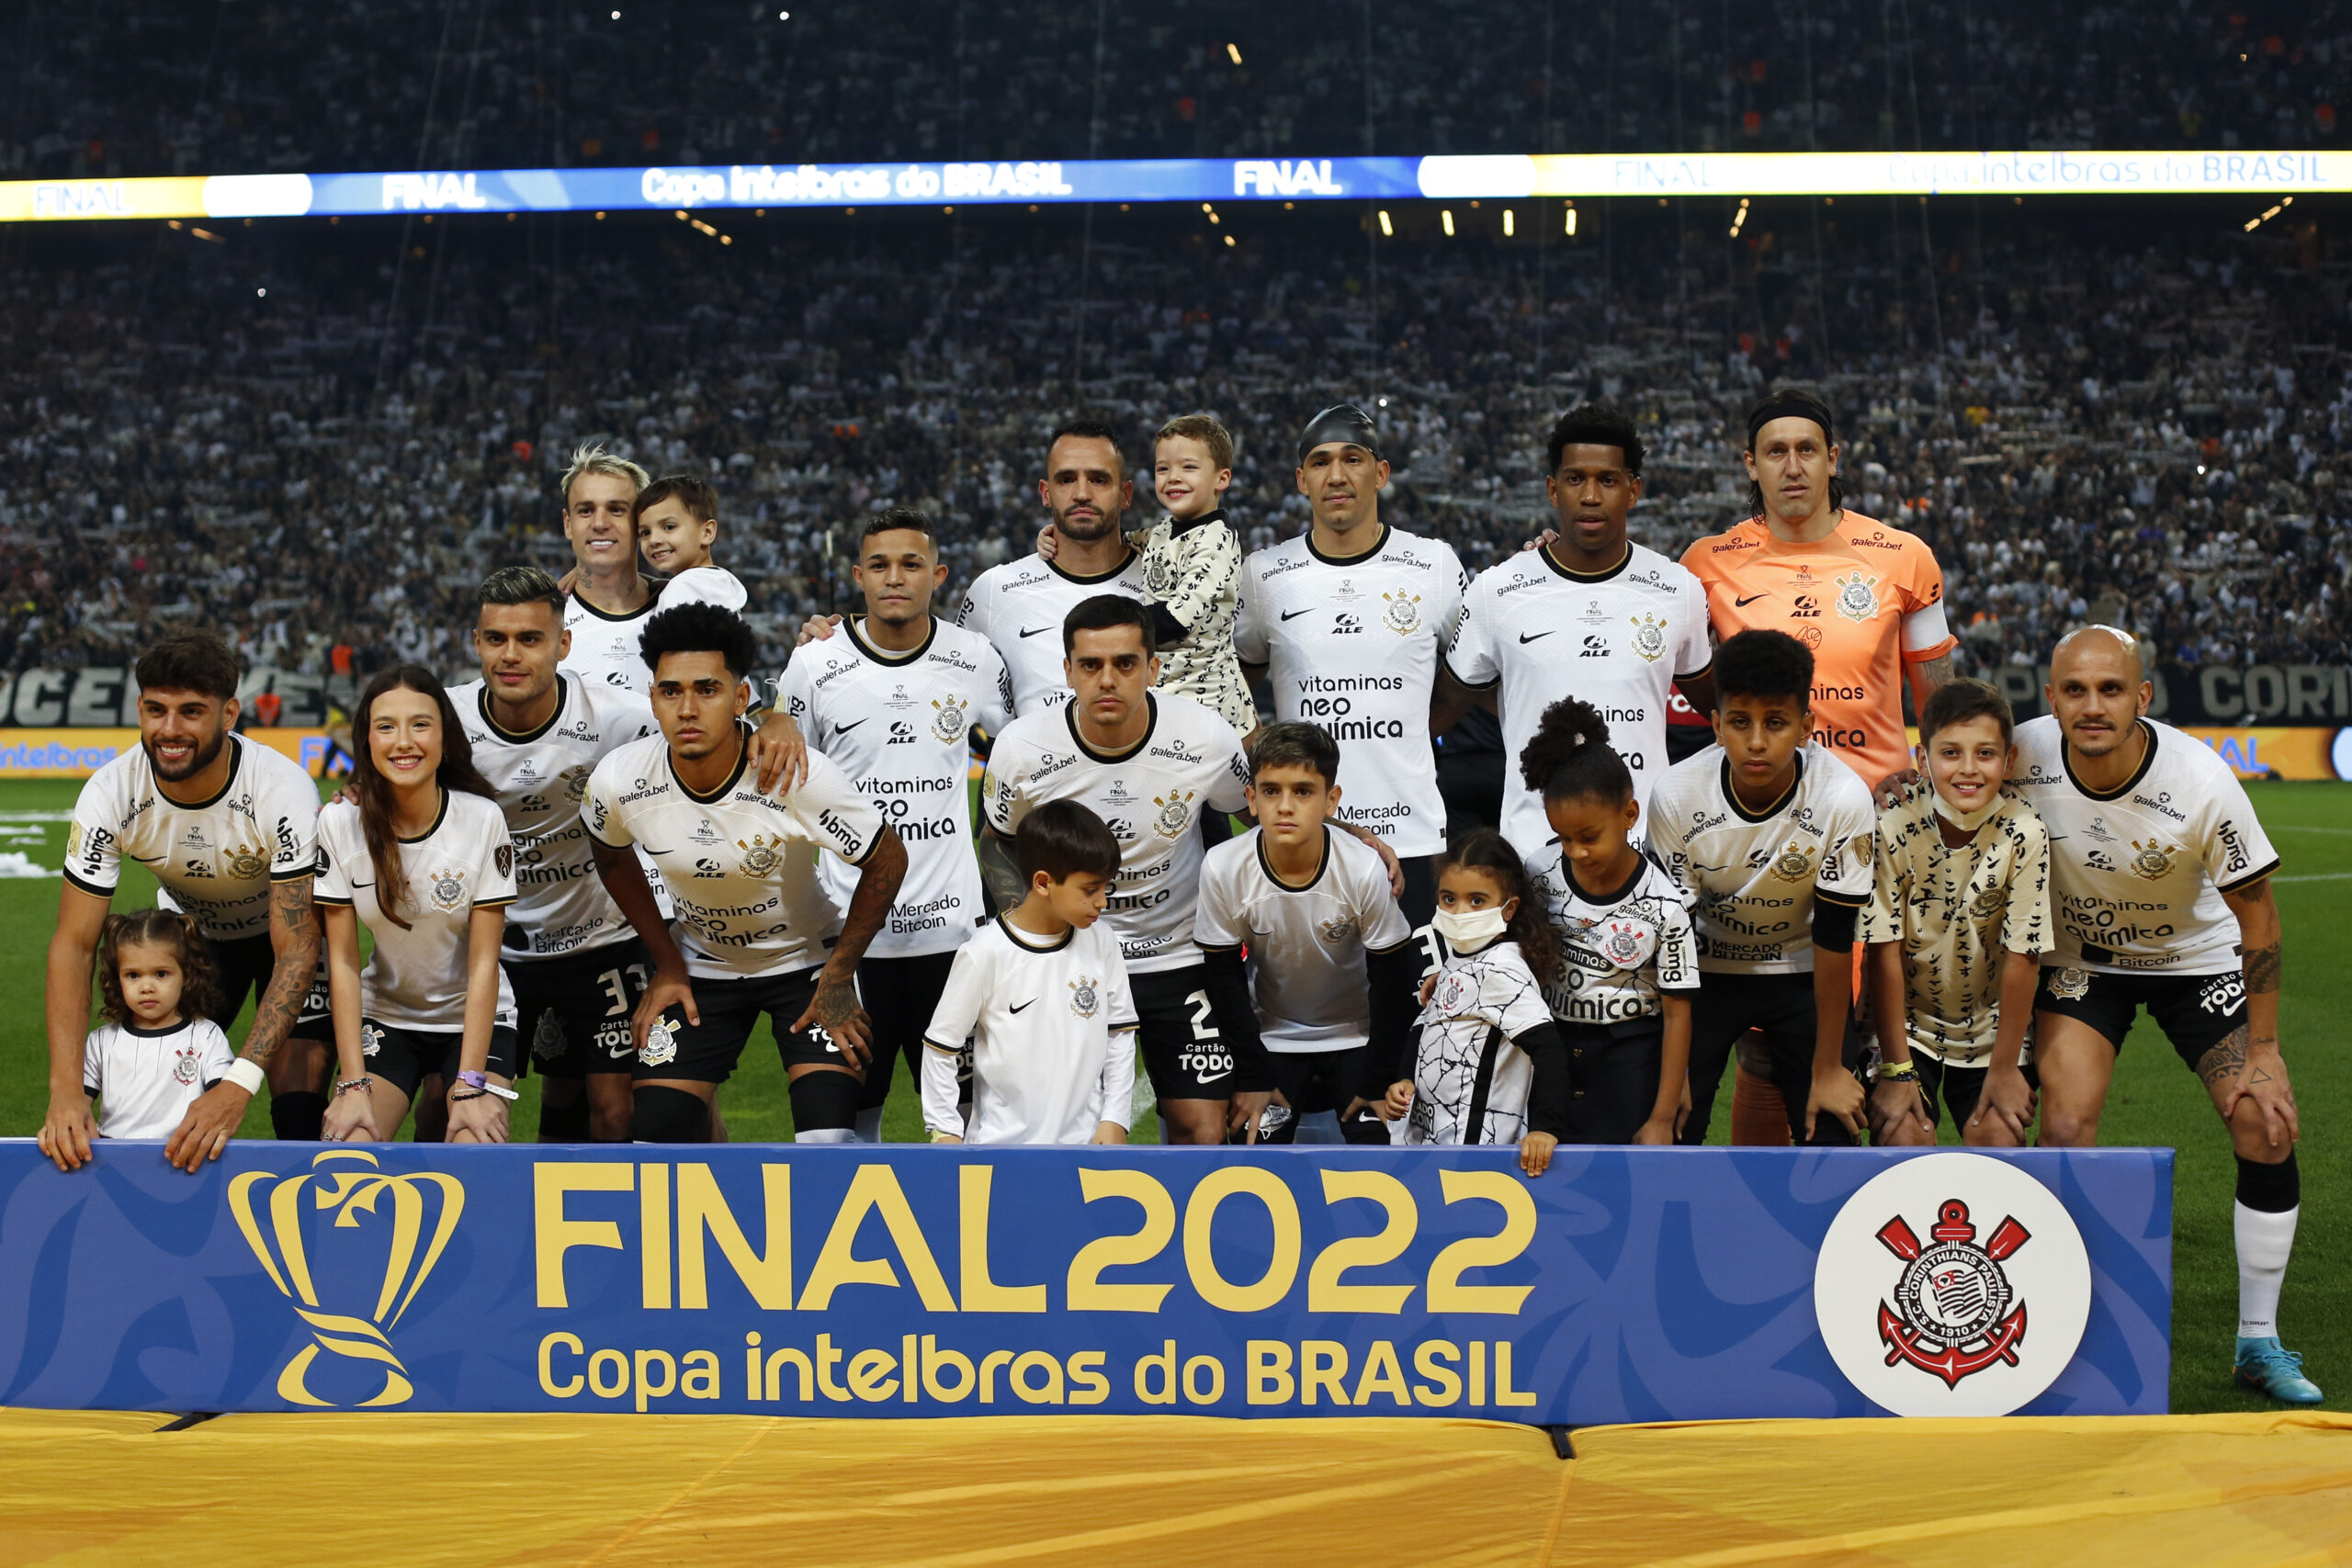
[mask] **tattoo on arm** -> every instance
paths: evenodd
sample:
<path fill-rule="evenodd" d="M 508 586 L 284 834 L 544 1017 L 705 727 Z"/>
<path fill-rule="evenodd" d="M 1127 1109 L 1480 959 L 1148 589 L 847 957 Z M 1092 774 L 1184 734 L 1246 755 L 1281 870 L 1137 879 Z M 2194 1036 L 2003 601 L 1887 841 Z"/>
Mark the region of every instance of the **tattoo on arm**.
<path fill-rule="evenodd" d="M 271 921 L 277 936 L 275 960 L 269 983 L 259 1001 L 243 1055 L 257 1065 L 266 1066 L 295 1025 L 312 984 L 322 939 L 309 878 L 273 884 L 271 895 Z"/>
<path fill-rule="evenodd" d="M 2280 988 L 2282 963 L 2282 943 L 2275 942 L 2266 948 L 2245 952 L 2244 957 L 2245 982 L 2249 994 L 2277 993 Z"/>
<path fill-rule="evenodd" d="M 1915 668 L 1928 691 L 1932 692 L 1950 682 L 1954 677 L 1951 655 L 1948 652 L 1918 663 Z"/>
<path fill-rule="evenodd" d="M 867 946 L 881 929 L 897 897 L 908 863 L 903 843 L 894 829 L 886 826 L 863 868 L 843 919 L 843 928 L 826 968 L 846 976 L 854 973 Z"/>
<path fill-rule="evenodd" d="M 2233 1079 L 2245 1069 L 2248 1057 L 2249 1030 L 2242 1025 L 2199 1057 L 2196 1069 L 2198 1075 L 2209 1087 Z"/>
<path fill-rule="evenodd" d="M 1021 905 L 1026 896 L 1025 883 L 1015 863 L 1009 841 L 991 828 L 984 827 L 980 835 L 978 856 L 984 886 L 989 897 L 999 914 Z"/>

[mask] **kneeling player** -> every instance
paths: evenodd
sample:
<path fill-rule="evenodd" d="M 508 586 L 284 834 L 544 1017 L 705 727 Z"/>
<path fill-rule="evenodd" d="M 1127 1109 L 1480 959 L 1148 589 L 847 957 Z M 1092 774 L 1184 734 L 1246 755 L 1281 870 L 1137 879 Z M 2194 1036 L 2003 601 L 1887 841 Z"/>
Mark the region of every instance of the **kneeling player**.
<path fill-rule="evenodd" d="M 926 1032 L 922 1087 L 924 1118 L 935 1144 L 1120 1145 L 1126 1141 L 1134 1083 L 1136 1016 L 1116 937 L 1107 923 L 1098 924 L 1122 859 L 1118 840 L 1100 818 L 1072 800 L 1046 801 L 1024 818 L 1014 836 L 1014 852 L 1028 886 L 1025 897 L 956 952 L 949 979 Z M 958 1064 L 967 1040 L 971 1051 L 971 1110 L 968 1124 L 958 1108 Z"/>
<path fill-rule="evenodd" d="M 2237 1378 L 2285 1403 L 2315 1404 L 2323 1397 L 2278 1338 L 2277 1310 L 2300 1214 L 2299 1114 L 2280 1050 L 2278 1016 L 2282 934 L 2269 880 L 2278 863 L 2240 782 L 2209 747 L 2143 716 L 2153 694 L 2135 640 L 2109 627 L 2089 626 L 2063 639 L 2052 655 L 2045 716 L 2018 728 L 2021 790 L 2050 827 L 2056 935 L 2042 961 L 2036 1019 L 2036 1056 L 2043 1099 L 2041 1143 L 2067 1148 L 2093 1145 L 2119 1048 L 2143 1007 L 2205 1087 L 2229 1133 L 2236 1158 L 2235 1242 L 2240 1278 Z"/>
<path fill-rule="evenodd" d="M 1306 1118 L 1333 1116 L 1345 1141 L 1385 1144 L 1390 1140 L 1375 1111 L 1388 1085 L 1403 1075 L 1422 954 L 1390 888 L 1386 867 L 1376 851 L 1327 821 L 1338 799 L 1339 747 L 1325 729 L 1310 723 L 1285 721 L 1260 729 L 1250 747 L 1254 830 L 1209 851 L 1203 868 L 1194 938 L 1206 957 L 1211 1010 L 1238 1068 L 1231 1122 L 1248 1128 L 1266 1099 L 1255 1078 L 1262 1074 L 1295 1118 L 1267 1141 L 1293 1142 Z"/>
<path fill-rule="evenodd" d="M 590 775 L 584 807 L 599 875 L 653 956 L 657 976 L 638 1007 L 631 1138 L 641 1143 L 705 1143 L 717 1087 L 729 1077 L 761 1014 L 768 1013 L 788 1077 L 797 1143 L 852 1142 L 870 1023 L 855 998 L 854 969 L 887 915 L 906 869 L 905 851 L 878 811 L 831 761 L 810 752 L 807 780 L 777 796 L 761 794 L 748 763 L 750 672 L 757 652 L 752 632 L 739 615 L 715 605 L 695 603 L 655 614 L 640 637 L 660 734 L 610 751 Z M 819 883 L 812 850 L 819 847 L 861 870 L 844 917 Z M 629 845 L 641 843 L 671 886 L 680 931 L 673 943 Z"/>
<path fill-rule="evenodd" d="M 2014 772 L 2013 720 L 2008 702 L 1985 682 L 1959 679 L 1936 690 L 1920 714 L 1921 761 L 1929 786 L 1881 816 L 1875 890 L 1859 925 L 1883 1057 L 1870 1111 L 1874 1144 L 1933 1145 L 1940 1104 L 1969 1145 L 2021 1147 L 2034 1113 L 2030 1064 L 2023 1061 L 2040 954 L 2047 947 L 2051 921 L 2048 834 L 2035 809 L 2002 787 Z"/>

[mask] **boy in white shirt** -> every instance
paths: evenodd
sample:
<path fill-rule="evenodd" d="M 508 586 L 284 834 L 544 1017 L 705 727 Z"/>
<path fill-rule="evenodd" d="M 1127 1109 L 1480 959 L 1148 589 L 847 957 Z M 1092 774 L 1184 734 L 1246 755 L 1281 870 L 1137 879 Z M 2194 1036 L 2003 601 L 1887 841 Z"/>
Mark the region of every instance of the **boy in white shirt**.
<path fill-rule="evenodd" d="M 648 568 L 667 575 L 658 592 L 659 608 L 666 610 L 684 604 L 702 602 L 741 613 L 748 602 L 748 592 L 732 573 L 717 565 L 711 557 L 718 527 L 716 488 L 709 481 L 691 475 L 673 475 L 654 480 L 637 496 L 632 513 L 640 551 Z"/>
<path fill-rule="evenodd" d="M 1120 864 L 1120 843 L 1101 818 L 1073 800 L 1042 803 L 1025 817 L 1013 835 L 1016 861 L 1027 885 L 1026 897 L 958 949 L 944 991 L 925 1035 L 922 1106 L 934 1144 L 1120 1145 L 1127 1142 L 1137 1021 L 1115 932 L 1099 920 Z M 971 1115 L 967 1125 L 958 1112 L 957 1059 L 967 1038 L 971 1048 Z"/>

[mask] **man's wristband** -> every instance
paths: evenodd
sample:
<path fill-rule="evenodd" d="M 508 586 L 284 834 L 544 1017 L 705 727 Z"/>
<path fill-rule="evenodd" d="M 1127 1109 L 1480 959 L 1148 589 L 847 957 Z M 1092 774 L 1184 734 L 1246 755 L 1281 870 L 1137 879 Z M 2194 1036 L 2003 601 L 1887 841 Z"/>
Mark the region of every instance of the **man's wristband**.
<path fill-rule="evenodd" d="M 240 1057 L 232 1062 L 220 1081 L 233 1085 L 244 1090 L 249 1096 L 258 1095 L 266 1081 L 263 1067 L 249 1059 Z"/>

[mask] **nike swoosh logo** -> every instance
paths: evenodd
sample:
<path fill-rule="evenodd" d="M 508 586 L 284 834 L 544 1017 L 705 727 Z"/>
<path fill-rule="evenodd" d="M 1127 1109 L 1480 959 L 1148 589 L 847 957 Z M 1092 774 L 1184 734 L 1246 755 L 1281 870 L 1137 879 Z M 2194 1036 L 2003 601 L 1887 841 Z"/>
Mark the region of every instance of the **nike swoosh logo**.
<path fill-rule="evenodd" d="M 1760 598 L 1767 596 L 1767 593 L 1758 593 L 1745 597 L 1735 599 L 1735 607 L 1741 607 Z"/>
<path fill-rule="evenodd" d="M 1016 1014 L 1035 1002 L 1038 998 L 1033 998 L 1028 1001 L 1011 1007 L 1008 1011 Z"/>
<path fill-rule="evenodd" d="M 1283 622 L 1312 612 L 1312 610 L 1303 610 L 1299 611 L 1281 613 L 1279 619 Z"/>
<path fill-rule="evenodd" d="M 1523 645 L 1555 634 L 1553 630 L 1541 633 L 1533 634 L 1520 634 L 1519 642 Z"/>
<path fill-rule="evenodd" d="M 1216 1081 L 1230 1075 L 1232 1069 L 1227 1069 L 1213 1075 L 1196 1075 L 1196 1083 L 1205 1084 Z"/>
<path fill-rule="evenodd" d="M 1023 639 L 1052 630 L 1051 626 L 1032 629 L 1028 628 L 1020 629 L 1017 634 L 1018 637 Z"/>
<path fill-rule="evenodd" d="M 834 728 L 836 735 L 844 734 L 865 723 L 868 719 L 861 719 L 848 724 L 835 724 Z"/>

